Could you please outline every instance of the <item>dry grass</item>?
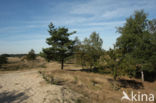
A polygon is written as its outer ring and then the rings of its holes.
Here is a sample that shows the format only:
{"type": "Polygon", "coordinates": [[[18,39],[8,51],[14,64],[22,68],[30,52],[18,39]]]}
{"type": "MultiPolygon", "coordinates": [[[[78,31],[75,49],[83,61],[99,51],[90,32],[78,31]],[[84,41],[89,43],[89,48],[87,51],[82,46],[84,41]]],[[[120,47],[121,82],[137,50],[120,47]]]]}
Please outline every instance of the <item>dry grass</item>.
{"type": "MultiPolygon", "coordinates": [[[[152,93],[156,95],[156,82],[151,83],[149,82],[144,82],[144,84],[142,84],[140,80],[136,79],[130,79],[126,77],[124,77],[120,78],[120,81],[113,81],[113,79],[111,75],[105,75],[93,73],[90,73],[79,71],[80,67],[79,67],[72,65],[66,64],[65,69],[64,71],[60,70],[60,65],[55,62],[53,66],[51,68],[44,71],[41,71],[41,73],[48,82],[54,85],[59,85],[70,88],[72,90],[76,92],[84,95],[84,98],[80,101],[83,101],[79,103],[121,103],[121,100],[120,100],[123,95],[123,93],[122,95],[123,90],[129,93],[132,91],[136,92],[137,94],[139,90],[142,93],[148,93],[146,94],[152,93]],[[75,68],[74,70],[71,68],[75,68]]],[[[128,103],[128,101],[123,102],[126,103],[128,103]]]]}
{"type": "Polygon", "coordinates": [[[20,57],[8,57],[8,63],[4,65],[3,66],[1,70],[6,70],[4,71],[8,70],[6,71],[11,70],[18,70],[25,69],[40,68],[46,68],[46,62],[43,58],[39,57],[37,57],[37,59],[32,61],[28,61],[24,59],[22,58],[24,57],[18,58],[20,57]]]}
{"type": "MultiPolygon", "coordinates": [[[[111,84],[106,80],[110,78],[110,76],[106,76],[92,73],[89,73],[77,71],[78,72],[72,71],[68,71],[54,70],[56,71],[48,72],[42,72],[45,78],[45,74],[48,79],[50,83],[57,85],[62,85],[68,87],[73,90],[79,93],[84,95],[85,98],[83,99],[89,103],[105,103],[106,101],[110,103],[114,101],[113,99],[117,98],[116,94],[110,92],[113,92],[113,89],[111,88],[111,84]],[[57,84],[57,82],[61,82],[61,84],[57,84]],[[111,94],[112,96],[109,95],[111,94]]],[[[116,103],[121,101],[117,100],[116,103]]],[[[115,90],[114,92],[116,92],[115,90]]]]}
{"type": "MultiPolygon", "coordinates": [[[[15,68],[15,70],[20,69],[40,68],[44,68],[45,69],[40,69],[40,72],[45,80],[50,83],[54,85],[60,85],[73,91],[83,95],[83,97],[79,99],[76,103],[121,103],[121,99],[123,90],[129,93],[132,91],[136,92],[147,93],[147,94],[152,93],[156,96],[156,82],[144,82],[143,85],[139,79],[130,79],[127,77],[120,77],[119,81],[114,81],[111,75],[98,74],[94,73],[82,72],[80,66],[72,64],[65,64],[64,69],[65,70],[60,70],[60,64],[56,62],[51,62],[47,63],[43,58],[38,57],[36,61],[32,62],[28,61],[21,61],[22,58],[12,57],[9,58],[9,64],[5,65],[6,68],[10,68],[10,70],[14,70],[12,69],[15,68]]],[[[128,103],[126,100],[124,103],[128,103]]]]}

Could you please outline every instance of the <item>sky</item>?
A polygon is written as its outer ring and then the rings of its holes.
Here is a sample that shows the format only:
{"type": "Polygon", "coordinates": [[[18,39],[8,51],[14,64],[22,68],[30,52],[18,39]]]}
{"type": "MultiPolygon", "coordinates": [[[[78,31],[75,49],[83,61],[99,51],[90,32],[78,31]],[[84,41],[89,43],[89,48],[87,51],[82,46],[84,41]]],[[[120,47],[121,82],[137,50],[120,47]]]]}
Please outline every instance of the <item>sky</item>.
{"type": "Polygon", "coordinates": [[[90,34],[95,31],[98,33],[103,40],[103,48],[106,50],[113,47],[113,43],[115,45],[116,39],[121,35],[117,33],[117,27],[123,26],[127,18],[134,13],[134,11],[143,9],[148,15],[148,19],[152,19],[156,18],[156,0],[0,0],[0,54],[6,53],[10,54],[27,53],[30,49],[34,49],[38,53],[44,48],[48,47],[45,41],[49,36],[48,32],[48,26],[51,21],[56,27],[60,27],[64,26],[68,28],[70,32],[73,31],[77,31],[77,33],[71,36],[71,39],[74,39],[75,36],[78,36],[82,41],[85,37],[89,37],[90,34]]]}

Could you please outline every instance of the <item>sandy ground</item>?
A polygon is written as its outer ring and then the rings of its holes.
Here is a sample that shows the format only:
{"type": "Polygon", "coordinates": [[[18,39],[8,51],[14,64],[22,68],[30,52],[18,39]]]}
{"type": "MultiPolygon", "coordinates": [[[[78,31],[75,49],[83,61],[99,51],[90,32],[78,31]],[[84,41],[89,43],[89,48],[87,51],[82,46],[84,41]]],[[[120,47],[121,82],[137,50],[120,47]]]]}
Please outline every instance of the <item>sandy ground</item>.
{"type": "Polygon", "coordinates": [[[61,86],[48,84],[44,81],[41,75],[42,74],[39,74],[37,70],[31,70],[27,71],[21,71],[9,72],[4,74],[0,73],[0,103],[75,103],[76,99],[74,98],[78,96],[75,92],[75,95],[73,92],[66,88],[61,86]]]}

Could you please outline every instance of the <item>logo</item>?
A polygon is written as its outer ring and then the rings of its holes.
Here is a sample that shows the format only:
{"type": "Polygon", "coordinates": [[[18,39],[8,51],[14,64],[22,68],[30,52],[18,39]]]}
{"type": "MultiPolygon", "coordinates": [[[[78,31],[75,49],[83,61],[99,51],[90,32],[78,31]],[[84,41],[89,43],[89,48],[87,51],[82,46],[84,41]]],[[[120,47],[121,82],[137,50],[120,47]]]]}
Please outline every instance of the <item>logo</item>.
{"type": "Polygon", "coordinates": [[[123,95],[121,99],[121,101],[126,100],[130,101],[134,101],[138,102],[136,101],[140,102],[138,101],[144,102],[142,101],[152,102],[156,99],[154,99],[154,94],[150,94],[140,93],[142,92],[135,93],[132,91],[131,90],[131,94],[129,97],[128,94],[124,91],[123,90],[123,95]]]}

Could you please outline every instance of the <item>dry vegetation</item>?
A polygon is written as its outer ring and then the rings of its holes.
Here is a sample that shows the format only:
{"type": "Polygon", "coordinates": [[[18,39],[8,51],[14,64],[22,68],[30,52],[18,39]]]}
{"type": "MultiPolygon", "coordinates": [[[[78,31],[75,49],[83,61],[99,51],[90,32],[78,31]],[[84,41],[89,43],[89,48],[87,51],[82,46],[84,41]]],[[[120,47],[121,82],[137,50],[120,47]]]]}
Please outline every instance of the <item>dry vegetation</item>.
{"type": "MultiPolygon", "coordinates": [[[[129,93],[133,90],[134,92],[138,93],[139,90],[142,93],[148,93],[146,94],[152,93],[156,95],[156,82],[152,83],[148,82],[144,82],[143,85],[140,80],[134,79],[130,79],[126,77],[119,77],[121,78],[117,80],[119,81],[114,81],[111,75],[98,74],[94,73],[83,72],[81,71],[73,65],[66,65],[66,67],[64,71],[57,69],[58,70],[54,69],[49,70],[41,71],[40,72],[45,80],[53,85],[60,85],[70,89],[80,94],[83,94],[83,98],[82,98],[78,101],[81,103],[120,103],[121,101],[121,97],[123,96],[122,92],[123,90],[129,93]],[[74,68],[76,69],[71,69],[74,68]]],[[[57,66],[59,67],[56,62],[55,66],[57,66]]]]}
{"type": "Polygon", "coordinates": [[[45,64],[46,66],[46,61],[42,58],[41,57],[37,57],[37,59],[35,60],[29,61],[25,59],[25,56],[21,57],[8,57],[8,63],[4,65],[3,66],[1,70],[18,70],[25,69],[40,68],[45,68],[46,67],[45,64]]]}
{"type": "MultiPolygon", "coordinates": [[[[156,82],[146,82],[142,83],[141,80],[132,78],[130,79],[127,77],[121,77],[116,81],[114,81],[112,75],[104,74],[100,74],[83,71],[82,71],[80,66],[73,64],[69,63],[64,65],[64,70],[60,70],[60,64],[56,62],[46,62],[43,58],[39,57],[34,61],[29,61],[22,59],[25,57],[20,58],[14,57],[8,57],[9,63],[3,66],[8,70],[29,69],[31,68],[38,69],[42,77],[46,80],[48,84],[54,85],[59,87],[64,88],[71,92],[72,92],[73,95],[70,93],[71,99],[74,98],[75,103],[121,103],[121,97],[123,96],[122,92],[123,90],[130,94],[132,90],[137,93],[139,91],[142,93],[148,93],[146,94],[153,93],[156,97],[156,82]]],[[[128,103],[128,100],[123,103],[128,103]]]]}

